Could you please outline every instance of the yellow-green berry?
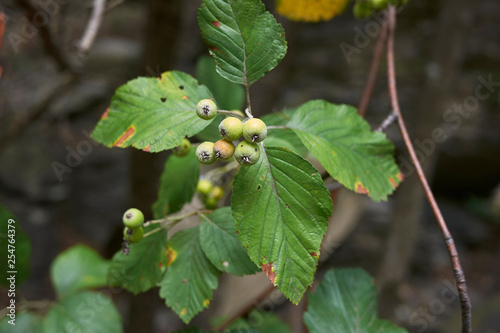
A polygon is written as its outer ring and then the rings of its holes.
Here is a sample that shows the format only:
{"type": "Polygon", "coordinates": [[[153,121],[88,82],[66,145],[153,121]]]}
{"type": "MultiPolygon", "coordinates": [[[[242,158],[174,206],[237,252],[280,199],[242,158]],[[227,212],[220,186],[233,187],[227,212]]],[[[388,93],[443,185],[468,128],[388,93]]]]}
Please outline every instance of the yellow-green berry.
{"type": "Polygon", "coordinates": [[[246,141],[255,143],[263,141],[267,135],[267,128],[264,122],[257,118],[251,118],[246,121],[243,127],[243,135],[246,141]]]}
{"type": "Polygon", "coordinates": [[[223,188],[219,186],[215,186],[209,193],[209,196],[215,198],[216,200],[220,200],[224,194],[224,192],[223,188]]]}
{"type": "Polygon", "coordinates": [[[243,125],[240,119],[239,119],[235,117],[228,117],[221,121],[219,125],[219,131],[221,135],[225,140],[232,141],[238,140],[242,135],[243,133],[243,125]]]}
{"type": "Polygon", "coordinates": [[[196,152],[196,156],[198,161],[203,164],[211,164],[215,162],[216,158],[214,152],[214,143],[207,141],[202,143],[197,147],[196,152]]]}
{"type": "Polygon", "coordinates": [[[260,148],[258,144],[253,143],[246,141],[241,141],[236,147],[234,154],[234,157],[237,162],[242,165],[252,165],[256,163],[259,159],[260,155],[260,148]]]}
{"type": "Polygon", "coordinates": [[[144,217],[143,213],[139,210],[135,208],[130,208],[124,213],[123,218],[123,222],[126,227],[131,228],[131,229],[141,227],[144,221],[144,217]]]}
{"type": "Polygon", "coordinates": [[[172,151],[174,155],[182,157],[187,155],[189,152],[191,147],[191,143],[187,138],[183,138],[180,145],[172,149],[172,151]]]}
{"type": "Polygon", "coordinates": [[[125,239],[130,241],[130,243],[135,243],[141,240],[143,237],[144,231],[143,233],[143,228],[141,227],[130,229],[132,228],[125,227],[123,233],[123,235],[125,239]]]}
{"type": "Polygon", "coordinates": [[[215,117],[217,113],[217,107],[215,103],[210,99],[204,99],[200,101],[199,101],[196,107],[196,112],[199,117],[203,119],[207,120],[211,119],[215,117]]]}
{"type": "Polygon", "coordinates": [[[206,208],[209,209],[214,209],[216,208],[218,203],[218,199],[217,199],[213,197],[209,196],[205,199],[204,203],[206,208]]]}
{"type": "Polygon", "coordinates": [[[211,181],[207,179],[201,179],[203,180],[199,180],[197,184],[197,191],[202,194],[207,195],[209,194],[213,187],[213,185],[211,181]]]}

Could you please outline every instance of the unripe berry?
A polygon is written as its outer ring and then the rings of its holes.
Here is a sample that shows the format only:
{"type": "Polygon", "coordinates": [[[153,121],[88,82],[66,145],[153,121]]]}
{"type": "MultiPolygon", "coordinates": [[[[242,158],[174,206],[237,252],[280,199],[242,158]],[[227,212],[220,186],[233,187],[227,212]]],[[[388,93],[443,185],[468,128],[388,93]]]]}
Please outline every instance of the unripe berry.
{"type": "Polygon", "coordinates": [[[209,196],[215,198],[216,200],[220,200],[224,194],[224,192],[223,188],[219,186],[215,186],[209,193],[209,196]]]}
{"type": "Polygon", "coordinates": [[[135,208],[130,208],[124,213],[123,218],[123,222],[125,226],[132,229],[140,227],[143,223],[144,221],[144,217],[143,213],[139,210],[135,208]]]}
{"type": "Polygon", "coordinates": [[[215,117],[217,113],[217,107],[215,103],[212,100],[208,99],[204,99],[200,101],[199,101],[196,107],[196,112],[199,117],[203,119],[207,120],[211,119],[215,117]]]}
{"type": "Polygon", "coordinates": [[[252,165],[256,163],[259,159],[260,155],[260,148],[258,144],[253,143],[246,141],[241,141],[237,146],[234,153],[235,160],[242,165],[252,165]]]}
{"type": "Polygon", "coordinates": [[[202,194],[207,195],[209,194],[212,189],[213,186],[211,181],[207,179],[201,179],[197,184],[197,191],[202,194]]]}
{"type": "Polygon", "coordinates": [[[217,207],[218,199],[217,199],[213,197],[209,196],[210,197],[207,197],[204,203],[205,203],[205,207],[208,209],[215,209],[217,207]]]}
{"type": "Polygon", "coordinates": [[[123,233],[124,238],[130,241],[130,243],[135,243],[139,241],[143,238],[143,228],[141,227],[136,228],[132,229],[127,227],[125,227],[123,233]]]}
{"type": "Polygon", "coordinates": [[[222,139],[217,141],[214,145],[213,150],[214,153],[216,158],[225,161],[231,158],[233,155],[235,149],[233,143],[229,141],[222,139]]]}
{"type": "Polygon", "coordinates": [[[214,143],[207,141],[202,143],[197,147],[196,152],[196,156],[198,161],[203,164],[211,164],[215,162],[216,158],[214,152],[214,143]]]}
{"type": "Polygon", "coordinates": [[[242,135],[243,133],[243,125],[240,119],[239,119],[235,117],[228,117],[223,120],[219,125],[219,131],[221,135],[225,140],[232,141],[238,140],[242,135]]]}
{"type": "Polygon", "coordinates": [[[189,152],[191,147],[191,143],[187,138],[183,138],[180,145],[172,149],[173,154],[180,157],[186,156],[189,152]]]}
{"type": "Polygon", "coordinates": [[[255,143],[263,141],[267,135],[267,128],[264,122],[257,118],[252,118],[247,120],[243,128],[243,135],[246,141],[255,143]]]}

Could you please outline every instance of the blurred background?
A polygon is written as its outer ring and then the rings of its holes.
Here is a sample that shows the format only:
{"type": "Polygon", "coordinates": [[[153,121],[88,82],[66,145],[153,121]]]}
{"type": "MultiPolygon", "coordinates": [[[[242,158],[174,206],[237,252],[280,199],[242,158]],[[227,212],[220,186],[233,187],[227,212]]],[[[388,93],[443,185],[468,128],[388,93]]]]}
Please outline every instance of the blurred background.
{"type": "MultiPolygon", "coordinates": [[[[202,0],[108,1],[101,27],[88,54],[79,54],[76,44],[84,32],[92,7],[92,1],[68,1],[0,0],[0,10],[5,13],[6,27],[0,58],[0,203],[12,212],[32,241],[31,276],[20,289],[28,300],[54,299],[55,295],[49,280],[49,265],[58,253],[77,243],[86,243],[108,259],[121,247],[122,213],[133,205],[150,216],[150,206],[156,199],[159,176],[168,153],[150,154],[132,149],[107,148],[92,141],[88,136],[106,109],[116,88],[137,76],[157,76],[164,71],[176,69],[194,75],[197,58],[208,54],[197,25],[196,12],[202,0]],[[34,18],[37,28],[28,23],[34,18]],[[85,151],[84,157],[74,151],[85,151]]],[[[413,0],[399,13],[395,41],[395,52],[400,102],[410,133],[456,243],[466,277],[473,308],[473,332],[500,332],[500,61],[500,2],[493,0],[413,0]]],[[[342,190],[334,192],[335,209],[325,241],[317,280],[330,267],[363,267],[374,277],[379,291],[379,314],[412,332],[457,332],[460,328],[460,314],[448,254],[433,215],[424,197],[395,124],[385,131],[397,147],[396,158],[406,179],[387,202],[375,203],[365,197],[342,190]]],[[[299,105],[311,99],[325,99],[331,102],[358,105],[366,81],[380,25],[378,19],[357,20],[352,16],[352,3],[342,15],[323,23],[297,23],[275,14],[284,27],[289,51],[281,64],[251,88],[252,108],[259,115],[299,105]]],[[[156,289],[135,297],[124,290],[113,298],[123,316],[125,332],[169,332],[184,326],[174,313],[165,306],[156,289]]],[[[244,307],[270,285],[266,279],[233,279],[224,276],[210,309],[197,316],[192,323],[207,327],[210,315],[227,316],[244,307]]],[[[390,112],[384,58],[365,119],[376,129],[390,112]]],[[[306,332],[300,317],[307,304],[295,306],[273,294],[259,309],[275,311],[296,332],[306,332]]],[[[275,13],[274,1],[264,1],[271,12],[275,13]]],[[[3,292],[0,301],[6,305],[3,292]]]]}

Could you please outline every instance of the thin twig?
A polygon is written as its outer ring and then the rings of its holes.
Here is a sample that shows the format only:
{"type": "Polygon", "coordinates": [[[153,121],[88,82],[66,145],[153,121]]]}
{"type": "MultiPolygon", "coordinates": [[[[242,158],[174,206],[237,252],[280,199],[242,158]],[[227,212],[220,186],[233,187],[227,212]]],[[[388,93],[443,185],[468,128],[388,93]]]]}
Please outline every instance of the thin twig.
{"type": "Polygon", "coordinates": [[[448,229],[444,219],[431,190],[413,147],[404,122],[399,105],[397,93],[395,71],[393,46],[394,42],[394,32],[396,21],[395,7],[389,6],[389,33],[387,43],[388,81],[392,108],[396,112],[401,133],[414,165],[423,188],[439,225],[449,253],[453,269],[461,306],[462,314],[462,333],[471,333],[471,306],[469,297],[467,293],[467,289],[465,277],[460,262],[454,241],[448,229]]]}
{"type": "MultiPolygon", "coordinates": [[[[62,51],[59,47],[54,40],[49,27],[51,23],[49,23],[39,26],[39,31],[43,44],[45,51],[55,60],[58,65],[60,70],[69,70],[74,72],[73,66],[69,62],[66,58],[62,51]]],[[[36,7],[28,0],[17,0],[17,3],[26,13],[27,18],[32,22],[40,11],[40,9],[36,7]]]]}
{"type": "Polygon", "coordinates": [[[239,112],[235,111],[223,110],[217,110],[218,113],[229,115],[242,119],[244,119],[246,118],[244,114],[243,115],[239,112]]]}
{"type": "Polygon", "coordinates": [[[93,7],[91,16],[85,29],[82,37],[80,41],[77,46],[79,50],[79,53],[83,55],[87,53],[91,47],[94,41],[102,21],[103,16],[105,8],[106,0],[93,0],[93,7]]]}
{"type": "Polygon", "coordinates": [[[391,112],[376,130],[376,131],[383,132],[397,119],[397,115],[396,112],[392,111],[391,112]]]}
{"type": "Polygon", "coordinates": [[[365,114],[371,97],[377,76],[378,71],[382,53],[384,49],[385,42],[387,37],[387,33],[388,27],[387,20],[383,20],[381,30],[375,48],[374,54],[370,68],[368,77],[367,82],[362,95],[358,108],[358,113],[362,116],[365,114]]]}

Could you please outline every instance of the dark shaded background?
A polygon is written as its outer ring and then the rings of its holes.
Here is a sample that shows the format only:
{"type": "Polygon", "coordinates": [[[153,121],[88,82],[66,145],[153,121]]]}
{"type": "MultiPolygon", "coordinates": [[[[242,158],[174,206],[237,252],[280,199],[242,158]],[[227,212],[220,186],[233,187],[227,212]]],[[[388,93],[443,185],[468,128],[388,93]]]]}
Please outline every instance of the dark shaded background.
{"type": "MultiPolygon", "coordinates": [[[[196,10],[201,1],[126,1],[107,12],[100,31],[87,58],[76,54],[75,43],[80,37],[90,13],[91,1],[68,1],[59,7],[48,26],[66,62],[78,70],[77,80],[64,84],[72,74],[47,53],[41,33],[36,33],[15,50],[8,33],[23,34],[26,1],[1,0],[1,8],[9,19],[0,58],[3,74],[0,80],[0,202],[15,214],[32,241],[31,277],[20,289],[29,300],[55,298],[49,279],[49,265],[57,254],[75,243],[87,243],[108,258],[120,247],[121,216],[126,207],[135,206],[147,212],[156,195],[158,177],[166,154],[149,154],[131,149],[110,149],[92,143],[91,152],[59,179],[53,169],[54,162],[66,164],[68,152],[84,145],[117,86],[139,75],[155,76],[166,70],[178,69],[193,74],[197,57],[207,54],[196,21],[196,10]]],[[[473,305],[473,332],[499,332],[500,322],[500,131],[500,2],[493,0],[467,1],[463,0],[413,1],[399,14],[395,51],[401,106],[430,178],[434,190],[458,247],[473,305]],[[465,117],[453,112],[455,105],[462,106],[469,96],[474,96],[481,77],[499,84],[491,86],[490,97],[482,101],[465,117]],[[436,129],[442,129],[447,138],[439,144],[431,140],[436,129]]],[[[408,160],[397,128],[394,124],[387,132],[398,148],[396,158],[407,175],[405,181],[387,203],[374,203],[367,200],[353,230],[328,258],[325,267],[361,266],[374,275],[380,290],[380,314],[413,332],[458,332],[460,323],[458,301],[446,303],[442,310],[438,301],[453,282],[449,259],[434,217],[422,195],[417,179],[408,167],[408,160]]],[[[373,20],[361,21],[354,19],[350,7],[343,15],[329,22],[314,24],[294,23],[278,16],[286,31],[289,50],[282,63],[251,89],[254,113],[263,114],[318,98],[337,103],[358,104],[366,79],[376,38],[368,36],[366,43],[347,59],[342,51],[343,42],[355,47],[360,33],[377,26],[373,20]]],[[[174,314],[166,308],[155,290],[135,298],[124,291],[114,298],[122,314],[127,332],[165,332],[182,326],[174,314]]],[[[383,61],[366,118],[375,129],[390,111],[384,62],[383,61]]],[[[285,321],[298,311],[286,302],[276,308],[285,321]]],[[[199,324],[207,324],[206,313],[194,319],[199,324]]],[[[294,332],[303,332],[303,326],[294,324],[294,332]]],[[[274,10],[273,2],[266,1],[267,8],[274,10]]],[[[337,209],[358,209],[356,205],[337,209]]]]}

